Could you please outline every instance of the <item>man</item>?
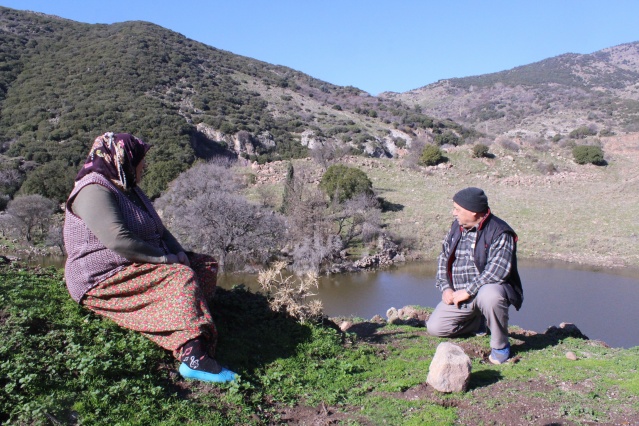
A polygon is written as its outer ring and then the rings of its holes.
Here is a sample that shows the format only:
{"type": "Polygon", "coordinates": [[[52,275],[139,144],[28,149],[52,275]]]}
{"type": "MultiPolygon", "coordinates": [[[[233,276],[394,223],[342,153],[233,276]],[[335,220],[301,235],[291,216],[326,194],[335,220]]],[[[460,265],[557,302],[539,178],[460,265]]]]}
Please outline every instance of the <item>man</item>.
{"type": "Polygon", "coordinates": [[[501,364],[510,358],[510,346],[508,336],[508,309],[511,304],[519,311],[523,301],[523,292],[520,278],[517,270],[516,251],[517,235],[507,223],[492,214],[489,208],[487,197],[482,189],[469,187],[454,194],[452,215],[456,218],[443,243],[442,251],[438,258],[438,270],[435,284],[442,292],[442,299],[428,320],[427,327],[429,334],[442,337],[453,337],[465,334],[482,332],[485,325],[490,330],[491,336],[491,353],[488,359],[495,364],[501,364]]]}

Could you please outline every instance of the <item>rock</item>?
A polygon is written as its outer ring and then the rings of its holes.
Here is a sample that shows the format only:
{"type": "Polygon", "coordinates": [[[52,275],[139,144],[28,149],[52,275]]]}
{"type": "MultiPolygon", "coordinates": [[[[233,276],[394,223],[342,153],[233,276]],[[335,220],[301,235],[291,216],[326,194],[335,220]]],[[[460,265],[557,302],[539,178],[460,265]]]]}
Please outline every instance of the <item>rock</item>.
{"type": "Polygon", "coordinates": [[[569,337],[578,338],[582,339],[589,340],[589,338],[581,332],[575,324],[562,322],[558,327],[552,326],[547,329],[544,334],[548,335],[562,339],[569,337]]]}
{"type": "Polygon", "coordinates": [[[339,327],[342,332],[346,332],[349,328],[353,326],[353,322],[351,321],[343,321],[340,325],[339,327]]]}
{"type": "Polygon", "coordinates": [[[567,359],[575,361],[578,359],[575,353],[571,351],[570,351],[565,354],[565,355],[567,359]]]}
{"type": "Polygon", "coordinates": [[[371,318],[371,322],[376,323],[385,323],[386,321],[379,315],[375,315],[375,316],[371,318]]]}
{"type": "Polygon", "coordinates": [[[437,390],[445,393],[466,391],[469,383],[472,364],[470,358],[464,352],[462,348],[449,342],[442,342],[438,346],[435,354],[429,368],[429,372],[427,378],[427,383],[437,390]]]}
{"type": "Polygon", "coordinates": [[[387,310],[386,314],[388,323],[393,324],[397,324],[401,323],[401,319],[398,312],[396,308],[392,307],[387,310]]]}

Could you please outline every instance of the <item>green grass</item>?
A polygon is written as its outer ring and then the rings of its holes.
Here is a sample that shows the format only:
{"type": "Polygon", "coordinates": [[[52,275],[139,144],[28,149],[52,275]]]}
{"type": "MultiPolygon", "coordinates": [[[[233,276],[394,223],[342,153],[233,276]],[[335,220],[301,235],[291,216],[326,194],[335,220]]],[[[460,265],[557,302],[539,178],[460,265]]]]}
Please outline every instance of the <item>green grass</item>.
{"type": "MultiPolygon", "coordinates": [[[[464,414],[461,406],[492,416],[525,398],[552,409],[556,417],[576,422],[593,421],[607,422],[609,413],[622,412],[639,413],[639,349],[613,349],[591,342],[573,338],[559,339],[542,335],[526,336],[514,328],[511,333],[513,348],[520,362],[496,366],[486,363],[481,355],[489,349],[489,337],[455,340],[472,356],[473,370],[468,393],[444,395],[431,390],[411,399],[408,394],[424,389],[429,365],[440,339],[428,336],[423,328],[389,325],[380,328],[372,340],[341,333],[332,327],[300,323],[270,310],[266,298],[240,288],[219,291],[211,306],[219,331],[218,359],[242,375],[238,382],[230,385],[213,385],[183,380],[175,373],[176,363],[169,354],[137,334],[123,329],[86,311],[68,297],[60,272],[54,269],[25,270],[4,266],[0,276],[0,422],[8,424],[159,424],[276,424],[282,421],[282,412],[300,407],[328,407],[346,424],[457,424],[464,414]],[[580,358],[573,362],[564,357],[569,350],[580,358]]],[[[523,422],[535,412],[521,413],[523,422]]]]}

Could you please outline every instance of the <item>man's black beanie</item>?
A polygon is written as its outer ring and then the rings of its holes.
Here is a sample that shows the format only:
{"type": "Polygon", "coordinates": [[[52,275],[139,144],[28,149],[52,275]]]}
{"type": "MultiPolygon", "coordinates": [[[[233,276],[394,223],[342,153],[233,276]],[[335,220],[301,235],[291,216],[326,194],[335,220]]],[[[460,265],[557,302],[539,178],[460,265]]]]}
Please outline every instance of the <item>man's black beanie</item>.
{"type": "Polygon", "coordinates": [[[453,197],[453,201],[463,208],[472,212],[479,213],[484,213],[489,209],[487,197],[482,189],[474,187],[468,187],[457,192],[453,197]]]}

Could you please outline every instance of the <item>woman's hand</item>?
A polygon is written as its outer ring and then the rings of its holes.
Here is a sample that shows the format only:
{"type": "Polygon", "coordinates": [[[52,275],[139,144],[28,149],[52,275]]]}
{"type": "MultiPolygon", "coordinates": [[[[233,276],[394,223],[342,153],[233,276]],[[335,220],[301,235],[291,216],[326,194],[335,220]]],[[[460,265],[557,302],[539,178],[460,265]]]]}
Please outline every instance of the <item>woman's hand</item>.
{"type": "Polygon", "coordinates": [[[177,254],[178,262],[186,266],[189,266],[190,268],[190,262],[185,252],[182,251],[177,254]]]}

